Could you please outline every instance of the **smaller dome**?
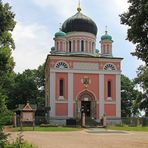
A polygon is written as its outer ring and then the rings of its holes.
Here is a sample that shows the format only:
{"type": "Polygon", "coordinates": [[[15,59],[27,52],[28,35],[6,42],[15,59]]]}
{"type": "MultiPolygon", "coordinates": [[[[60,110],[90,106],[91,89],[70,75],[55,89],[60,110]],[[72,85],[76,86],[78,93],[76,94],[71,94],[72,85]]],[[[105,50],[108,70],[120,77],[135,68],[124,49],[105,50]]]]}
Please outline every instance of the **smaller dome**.
{"type": "Polygon", "coordinates": [[[58,31],[60,32],[55,33],[55,37],[65,37],[66,35],[66,33],[60,30],[58,31]]]}
{"type": "Polygon", "coordinates": [[[104,34],[101,38],[101,40],[111,40],[112,42],[112,36],[108,35],[107,31],[105,31],[105,36],[104,34]]]}
{"type": "Polygon", "coordinates": [[[55,46],[51,47],[51,52],[55,51],[55,47],[53,47],[55,46]]]}
{"type": "Polygon", "coordinates": [[[96,53],[98,54],[99,53],[99,49],[96,49],[96,53]]]}

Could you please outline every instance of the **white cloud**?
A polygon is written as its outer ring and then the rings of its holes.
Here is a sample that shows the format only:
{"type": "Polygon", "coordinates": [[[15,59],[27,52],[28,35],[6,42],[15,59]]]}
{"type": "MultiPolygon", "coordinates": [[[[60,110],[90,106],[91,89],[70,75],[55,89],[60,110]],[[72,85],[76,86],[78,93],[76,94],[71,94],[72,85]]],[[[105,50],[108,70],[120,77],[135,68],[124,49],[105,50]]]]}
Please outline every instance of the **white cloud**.
{"type": "Polygon", "coordinates": [[[52,42],[51,38],[48,32],[49,32],[45,26],[41,26],[37,24],[25,25],[22,23],[18,22],[14,30],[13,35],[14,40],[16,45],[16,48],[13,53],[13,56],[16,63],[15,69],[13,69],[17,72],[21,72],[25,70],[26,69],[32,69],[36,68],[44,62],[46,57],[49,52],[50,47],[52,42]]]}
{"type": "MultiPolygon", "coordinates": [[[[127,3],[128,0],[112,0],[112,4],[114,7],[114,9],[116,9],[121,13],[122,13],[128,9],[129,5],[128,1],[127,3]]],[[[112,7],[111,9],[113,9],[112,7]]]]}
{"type": "Polygon", "coordinates": [[[73,1],[75,0],[60,0],[56,1],[52,0],[33,0],[34,3],[40,7],[44,8],[48,8],[55,9],[53,10],[62,16],[65,17],[67,17],[73,14],[74,10],[73,12],[74,8],[76,8],[77,0],[73,1]]]}

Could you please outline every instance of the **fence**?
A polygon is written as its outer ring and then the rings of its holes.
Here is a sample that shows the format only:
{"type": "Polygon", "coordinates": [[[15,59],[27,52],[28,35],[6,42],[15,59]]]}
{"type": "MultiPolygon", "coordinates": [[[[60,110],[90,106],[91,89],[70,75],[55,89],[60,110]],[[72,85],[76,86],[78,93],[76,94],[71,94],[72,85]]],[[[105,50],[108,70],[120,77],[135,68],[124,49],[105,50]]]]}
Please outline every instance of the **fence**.
{"type": "Polygon", "coordinates": [[[148,117],[139,118],[133,117],[129,117],[131,118],[121,118],[121,125],[135,126],[148,126],[148,117]]]}
{"type": "MultiPolygon", "coordinates": [[[[136,117],[124,118],[123,117],[119,120],[122,121],[117,124],[122,126],[124,125],[131,126],[148,126],[148,117],[138,118],[136,117]]],[[[44,117],[46,116],[35,116],[35,125],[46,124],[48,123],[46,118],[44,117]]],[[[18,115],[17,117],[17,126],[21,125],[20,124],[20,119],[18,115]]],[[[23,125],[27,125],[25,124],[29,125],[31,123],[26,123],[23,125]]],[[[115,124],[115,122],[113,122],[110,124],[115,124]]]]}

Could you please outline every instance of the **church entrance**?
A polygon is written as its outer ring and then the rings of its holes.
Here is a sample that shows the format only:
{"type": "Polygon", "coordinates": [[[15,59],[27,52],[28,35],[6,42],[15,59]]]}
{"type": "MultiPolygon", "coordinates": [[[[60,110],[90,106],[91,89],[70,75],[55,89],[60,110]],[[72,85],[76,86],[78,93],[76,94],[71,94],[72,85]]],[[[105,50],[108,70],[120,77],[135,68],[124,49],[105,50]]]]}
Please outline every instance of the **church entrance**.
{"type": "Polygon", "coordinates": [[[87,91],[82,92],[79,96],[77,101],[76,102],[76,112],[77,118],[81,119],[79,118],[81,118],[81,113],[84,112],[85,112],[86,117],[88,117],[92,119],[95,119],[96,117],[96,101],[94,95],[90,92],[86,90],[87,91]]]}
{"type": "Polygon", "coordinates": [[[87,117],[90,117],[91,113],[91,101],[81,101],[81,111],[83,109],[85,113],[86,118],[87,117]]]}

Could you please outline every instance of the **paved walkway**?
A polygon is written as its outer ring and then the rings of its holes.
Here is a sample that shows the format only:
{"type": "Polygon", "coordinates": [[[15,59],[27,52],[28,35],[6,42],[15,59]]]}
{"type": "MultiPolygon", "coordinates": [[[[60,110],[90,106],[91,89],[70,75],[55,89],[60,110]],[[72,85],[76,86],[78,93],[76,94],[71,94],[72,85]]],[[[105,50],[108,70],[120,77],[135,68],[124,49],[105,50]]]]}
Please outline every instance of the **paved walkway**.
{"type": "MultiPolygon", "coordinates": [[[[123,132],[107,131],[99,129],[87,129],[82,131],[66,132],[23,132],[24,138],[25,140],[38,146],[38,148],[148,148],[148,132],[123,132]]],[[[11,133],[11,138],[15,138],[17,135],[17,133],[11,133]]]]}

